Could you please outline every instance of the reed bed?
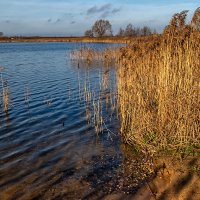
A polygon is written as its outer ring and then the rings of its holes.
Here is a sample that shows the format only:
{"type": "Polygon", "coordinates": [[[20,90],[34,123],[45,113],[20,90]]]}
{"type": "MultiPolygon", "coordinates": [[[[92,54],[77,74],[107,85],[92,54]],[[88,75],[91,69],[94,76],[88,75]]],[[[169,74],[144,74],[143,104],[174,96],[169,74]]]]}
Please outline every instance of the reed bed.
{"type": "Polygon", "coordinates": [[[199,108],[200,102],[199,97],[200,57],[200,32],[195,25],[199,23],[200,15],[200,9],[198,8],[192,20],[191,24],[187,25],[185,21],[187,15],[187,11],[175,14],[162,35],[156,35],[148,37],[133,38],[130,44],[124,47],[102,51],[87,49],[83,49],[73,52],[72,58],[90,63],[96,60],[106,63],[115,60],[116,68],[117,90],[117,104],[121,127],[120,131],[125,143],[133,145],[139,149],[152,152],[157,152],[161,150],[176,149],[193,150],[200,147],[200,133],[199,108]]]}
{"type": "Polygon", "coordinates": [[[107,48],[104,50],[94,49],[86,47],[82,47],[82,48],[71,51],[70,56],[70,60],[74,61],[78,61],[79,64],[85,64],[90,65],[95,62],[96,63],[101,62],[102,65],[102,61],[104,65],[113,65],[113,62],[116,62],[117,58],[118,58],[119,48],[107,48]]]}
{"type": "Polygon", "coordinates": [[[146,148],[149,150],[156,151],[161,149],[172,148],[178,149],[179,148],[199,145],[200,140],[199,129],[199,98],[198,94],[199,88],[199,78],[200,54],[200,37],[199,32],[192,31],[184,34],[183,32],[176,36],[170,35],[163,35],[151,40],[147,43],[134,43],[129,47],[122,49],[120,63],[117,69],[118,103],[121,120],[121,133],[125,141],[130,144],[136,144],[141,148],[146,148]]]}

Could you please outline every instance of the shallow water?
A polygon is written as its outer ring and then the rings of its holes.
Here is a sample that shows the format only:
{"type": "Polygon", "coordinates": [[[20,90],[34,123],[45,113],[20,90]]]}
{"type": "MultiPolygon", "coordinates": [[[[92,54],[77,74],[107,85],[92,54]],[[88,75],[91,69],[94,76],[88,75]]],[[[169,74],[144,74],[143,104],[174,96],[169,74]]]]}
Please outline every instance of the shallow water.
{"type": "MultiPolygon", "coordinates": [[[[99,184],[94,181],[104,182],[112,175],[119,166],[123,158],[120,148],[120,140],[118,135],[118,121],[116,115],[114,99],[113,95],[115,92],[115,71],[113,67],[105,70],[104,66],[94,64],[90,67],[84,66],[78,66],[77,63],[69,60],[69,54],[71,50],[81,47],[83,44],[78,43],[0,43],[0,66],[5,69],[1,72],[2,77],[0,89],[1,93],[0,102],[0,199],[53,199],[62,193],[68,200],[72,192],[71,198],[75,199],[77,189],[73,184],[77,186],[78,190],[82,187],[86,192],[94,188],[99,184]],[[99,96],[101,96],[101,113],[103,117],[103,123],[101,132],[97,134],[95,130],[95,123],[93,114],[94,106],[97,106],[99,96]],[[8,86],[9,96],[9,109],[6,114],[3,109],[2,87],[2,83],[8,86]],[[90,92],[92,98],[89,107],[85,98],[86,92],[90,92]],[[107,81],[106,85],[102,86],[102,81],[107,73],[106,77],[107,81]],[[105,101],[112,101],[112,105],[106,104],[105,101]],[[63,187],[68,191],[62,192],[63,187]],[[88,116],[87,109],[91,112],[88,116]],[[106,173],[106,177],[101,175],[106,173]]],[[[85,44],[90,47],[101,49],[116,45],[106,44],[85,44]]]]}

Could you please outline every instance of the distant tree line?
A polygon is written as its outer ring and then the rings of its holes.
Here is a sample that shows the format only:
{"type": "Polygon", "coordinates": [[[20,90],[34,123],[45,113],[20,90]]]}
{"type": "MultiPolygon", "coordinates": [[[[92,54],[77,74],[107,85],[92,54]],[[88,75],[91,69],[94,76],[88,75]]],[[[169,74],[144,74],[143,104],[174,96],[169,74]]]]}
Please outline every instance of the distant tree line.
{"type": "Polygon", "coordinates": [[[1,37],[5,34],[3,32],[0,32],[0,37],[1,37]]]}
{"type": "Polygon", "coordinates": [[[121,28],[119,30],[117,34],[117,36],[127,36],[131,37],[132,36],[148,36],[156,33],[156,30],[153,31],[150,27],[146,26],[142,27],[143,28],[135,27],[131,24],[128,24],[125,29],[121,28]]]}
{"type": "MultiPolygon", "coordinates": [[[[97,20],[91,28],[91,29],[85,31],[85,36],[90,37],[100,37],[109,36],[113,36],[112,27],[111,23],[107,20],[104,20],[100,19],[102,20],[97,20]]],[[[133,27],[133,25],[129,23],[125,29],[120,28],[116,36],[130,36],[128,37],[135,36],[148,36],[154,33],[156,33],[156,30],[152,31],[150,27],[146,26],[142,27],[143,28],[139,28],[133,27]]]]}

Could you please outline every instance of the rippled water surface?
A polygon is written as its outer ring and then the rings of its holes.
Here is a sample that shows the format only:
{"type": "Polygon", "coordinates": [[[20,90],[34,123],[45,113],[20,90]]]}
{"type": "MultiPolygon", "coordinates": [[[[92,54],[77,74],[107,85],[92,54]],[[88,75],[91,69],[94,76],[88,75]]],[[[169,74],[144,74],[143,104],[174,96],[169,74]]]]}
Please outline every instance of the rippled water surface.
{"type": "MultiPolygon", "coordinates": [[[[111,175],[121,162],[122,157],[119,147],[120,142],[117,135],[118,131],[118,122],[115,115],[115,105],[112,110],[110,104],[101,103],[101,113],[103,116],[102,131],[98,135],[95,131],[95,123],[93,114],[91,114],[98,106],[98,95],[107,102],[112,101],[113,106],[115,99],[108,95],[115,92],[115,73],[114,68],[106,69],[99,65],[85,66],[80,66],[75,62],[69,61],[69,54],[71,50],[78,48],[84,44],[70,43],[0,43],[0,66],[4,68],[1,72],[2,79],[0,89],[1,94],[0,101],[0,199],[67,199],[82,198],[92,192],[98,184],[98,181],[103,183],[109,177],[108,170],[111,175]],[[5,113],[3,107],[3,93],[2,84],[8,86],[9,96],[9,111],[5,113]],[[89,106],[87,104],[87,94],[93,96],[89,106]],[[106,86],[102,84],[104,77],[107,81],[106,86]],[[106,177],[101,176],[106,173],[106,177]],[[79,197],[80,192],[82,196],[79,197]]],[[[87,44],[87,46],[101,49],[110,46],[110,44],[87,44]]]]}

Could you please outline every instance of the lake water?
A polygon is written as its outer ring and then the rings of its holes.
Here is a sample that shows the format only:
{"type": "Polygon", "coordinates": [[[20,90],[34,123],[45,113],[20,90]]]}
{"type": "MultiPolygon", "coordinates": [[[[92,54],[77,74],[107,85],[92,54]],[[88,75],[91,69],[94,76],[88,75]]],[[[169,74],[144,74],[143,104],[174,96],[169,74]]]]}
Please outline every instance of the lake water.
{"type": "Polygon", "coordinates": [[[69,56],[70,51],[84,46],[101,49],[117,45],[105,44],[57,43],[0,43],[0,66],[4,68],[1,72],[0,103],[0,199],[75,199],[83,198],[88,199],[94,191],[99,190],[104,183],[109,181],[123,160],[118,133],[119,124],[116,115],[115,96],[115,71],[114,67],[105,68],[99,64],[98,65],[86,66],[77,65],[77,62],[70,61],[69,56]],[[9,96],[9,109],[7,113],[3,110],[3,86],[8,88],[9,96]],[[94,114],[97,110],[100,104],[100,116],[103,121],[99,128],[97,115],[94,114]],[[97,129],[102,130],[97,133],[97,129]]]}

